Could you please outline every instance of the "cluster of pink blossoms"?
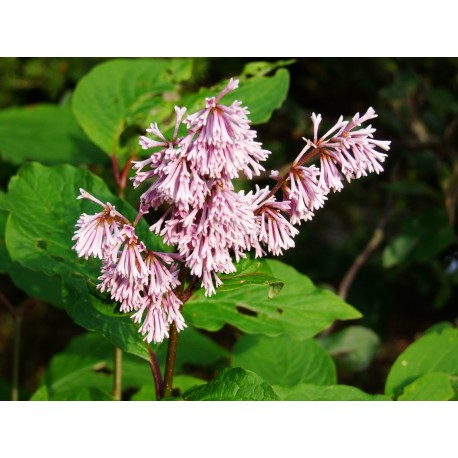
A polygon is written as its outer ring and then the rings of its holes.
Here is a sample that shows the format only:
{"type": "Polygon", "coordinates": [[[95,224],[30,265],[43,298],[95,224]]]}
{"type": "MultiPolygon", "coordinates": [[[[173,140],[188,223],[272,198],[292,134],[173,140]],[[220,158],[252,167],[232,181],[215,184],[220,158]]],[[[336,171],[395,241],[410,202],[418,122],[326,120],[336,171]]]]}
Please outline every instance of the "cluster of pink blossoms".
{"type": "Polygon", "coordinates": [[[361,118],[358,113],[349,121],[338,120],[337,124],[322,137],[317,135],[322,116],[313,114],[314,138],[308,141],[292,165],[288,174],[281,178],[276,170],[270,175],[276,182],[275,187],[256,188],[255,192],[235,192],[232,180],[242,173],[250,180],[265,170],[260,163],[266,160],[270,152],[262,148],[249,124],[248,111],[237,100],[228,107],[220,103],[221,97],[238,87],[238,81],[231,79],[226,88],[215,98],[207,98],[205,108],[183,119],[186,109],[175,107],[176,123],[172,138],[168,140],[154,123],[147,130],[155,139],[143,135],[139,141],[143,149],[155,149],[148,159],[134,163],[134,188],[151,179],[150,187],[141,195],[139,216],[164,205],[168,206],[163,215],[150,229],[176,248],[176,254],[149,252],[135,233],[135,227],[109,203],[104,204],[83,190],[80,196],[94,201],[103,207],[103,211],[95,215],[82,215],[78,221],[74,248],[81,257],[95,256],[103,260],[99,289],[110,293],[113,300],[120,302],[122,311],[133,313],[132,317],[137,323],[143,321],[140,331],[148,342],[159,342],[166,338],[171,322],[181,331],[185,325],[180,309],[182,304],[174,290],[180,283],[178,275],[181,268],[186,268],[192,276],[199,278],[207,296],[211,296],[222,282],[218,275],[236,272],[235,263],[253,248],[256,258],[271,252],[275,256],[294,246],[294,238],[299,232],[295,225],[312,218],[315,211],[322,207],[331,191],[341,191],[344,178],[349,181],[373,172],[380,173],[386,156],[381,150],[388,151],[390,142],[373,140],[373,127],[360,128],[362,123],[377,116],[371,107],[361,118]],[[320,159],[320,167],[304,164],[315,157],[320,159]],[[187,134],[178,138],[179,127],[184,122],[187,134]],[[277,200],[275,194],[282,190],[282,200],[277,200]]]}

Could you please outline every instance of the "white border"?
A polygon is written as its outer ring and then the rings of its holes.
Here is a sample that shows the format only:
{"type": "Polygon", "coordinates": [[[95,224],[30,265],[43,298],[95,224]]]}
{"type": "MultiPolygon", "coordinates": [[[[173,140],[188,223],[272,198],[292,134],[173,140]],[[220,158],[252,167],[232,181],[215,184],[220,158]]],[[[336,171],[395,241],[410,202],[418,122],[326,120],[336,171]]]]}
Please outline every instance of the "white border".
{"type": "Polygon", "coordinates": [[[321,456],[355,457],[449,456],[456,447],[456,404],[443,402],[224,402],[128,402],[124,403],[108,402],[23,402],[19,403],[3,402],[0,406],[0,429],[2,433],[2,452],[6,456],[63,456],[67,458],[129,456],[196,456],[222,458],[246,457],[321,456]]]}
{"type": "Polygon", "coordinates": [[[137,56],[165,57],[170,56],[241,56],[246,57],[299,56],[456,56],[458,49],[454,3],[449,0],[405,2],[397,0],[369,1],[365,0],[337,1],[322,0],[316,1],[284,0],[273,2],[254,0],[232,0],[228,2],[212,2],[200,0],[176,0],[169,2],[138,1],[124,2],[109,2],[98,0],[81,0],[71,3],[57,3],[47,0],[35,1],[5,1],[1,8],[2,23],[0,29],[0,56],[104,56],[108,57],[137,56]]]}

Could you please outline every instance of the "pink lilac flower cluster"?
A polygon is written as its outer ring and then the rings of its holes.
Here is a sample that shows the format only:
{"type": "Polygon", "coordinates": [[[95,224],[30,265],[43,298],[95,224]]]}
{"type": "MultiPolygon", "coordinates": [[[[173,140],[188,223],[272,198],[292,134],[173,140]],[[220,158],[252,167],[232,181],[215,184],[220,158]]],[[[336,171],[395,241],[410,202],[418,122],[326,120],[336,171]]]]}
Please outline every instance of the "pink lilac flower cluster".
{"type": "Polygon", "coordinates": [[[135,233],[135,227],[109,203],[105,205],[82,190],[80,197],[89,198],[103,207],[103,212],[90,216],[83,214],[77,224],[74,249],[83,257],[94,256],[102,259],[101,291],[108,291],[113,299],[120,302],[122,311],[133,312],[132,318],[139,323],[145,315],[140,331],[148,341],[159,342],[167,337],[170,324],[174,322],[178,330],[186,327],[180,310],[182,304],[174,291],[178,284],[179,265],[187,269],[192,276],[200,279],[206,295],[213,295],[222,282],[218,274],[229,274],[236,271],[235,263],[245,256],[252,248],[256,258],[270,253],[277,255],[294,246],[294,238],[299,232],[295,226],[312,218],[315,211],[323,206],[329,193],[343,189],[343,179],[350,181],[373,172],[380,173],[386,156],[381,150],[388,151],[390,142],[373,140],[374,127],[361,128],[362,123],[377,116],[371,107],[363,116],[356,114],[351,121],[339,120],[324,136],[318,137],[321,116],[312,115],[314,131],[313,141],[304,139],[307,143],[283,178],[274,170],[270,176],[277,181],[273,188],[256,186],[256,192],[236,192],[232,181],[242,173],[250,180],[265,170],[260,163],[266,160],[270,152],[262,148],[250,126],[247,109],[237,100],[228,106],[219,103],[224,95],[238,87],[238,81],[232,79],[217,97],[207,98],[205,108],[184,118],[186,109],[175,107],[176,121],[172,138],[166,138],[155,123],[146,132],[152,135],[139,137],[142,148],[154,150],[146,160],[134,162],[133,187],[150,182],[149,188],[141,195],[139,216],[163,206],[168,206],[161,218],[149,228],[166,242],[176,248],[176,254],[157,253],[147,250],[135,233]],[[319,157],[320,167],[304,163],[319,157]],[[183,123],[187,133],[179,138],[178,133],[183,123]],[[277,200],[276,193],[281,190],[283,199],[277,200]]]}
{"type": "Polygon", "coordinates": [[[139,330],[148,342],[160,342],[167,337],[170,324],[174,323],[179,331],[186,327],[180,309],[181,303],[173,290],[179,285],[178,274],[177,255],[146,250],[145,244],[139,240],[131,223],[109,203],[104,204],[81,188],[79,198],[86,198],[103,207],[102,211],[94,215],[82,214],[76,225],[77,229],[73,238],[76,242],[73,247],[81,258],[91,256],[102,259],[102,274],[99,278],[101,283],[96,287],[102,292],[109,292],[112,299],[120,303],[120,310],[127,313],[133,312],[132,319],[137,322],[144,320],[139,330]]]}

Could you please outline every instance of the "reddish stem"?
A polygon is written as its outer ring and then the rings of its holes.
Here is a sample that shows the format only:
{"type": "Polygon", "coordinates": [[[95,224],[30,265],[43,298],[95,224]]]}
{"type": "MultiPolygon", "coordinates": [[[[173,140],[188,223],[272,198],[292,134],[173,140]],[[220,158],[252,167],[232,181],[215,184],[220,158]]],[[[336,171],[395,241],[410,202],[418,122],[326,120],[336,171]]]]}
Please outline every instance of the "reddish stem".
{"type": "Polygon", "coordinates": [[[129,172],[132,161],[134,158],[134,156],[131,156],[127,161],[123,168],[121,173],[119,177],[119,183],[118,181],[119,191],[120,197],[124,197],[124,192],[126,187],[128,174],[129,172]]]}
{"type": "MultiPolygon", "coordinates": [[[[174,371],[175,368],[176,354],[178,342],[178,332],[174,323],[170,324],[170,335],[168,345],[166,364],[163,391],[163,397],[171,397],[172,395],[174,371]]],[[[188,271],[188,269],[183,265],[179,273],[179,278],[180,284],[177,288],[176,292],[177,296],[182,302],[180,309],[181,313],[185,300],[184,285],[188,271]]],[[[191,296],[189,295],[186,300],[191,296]]]]}
{"type": "Polygon", "coordinates": [[[119,166],[117,158],[115,154],[116,153],[114,153],[111,158],[112,162],[113,176],[114,174],[115,181],[118,187],[119,187],[120,181],[120,177],[119,166]]]}
{"type": "Polygon", "coordinates": [[[162,376],[158,362],[155,354],[146,342],[146,346],[150,357],[150,366],[154,381],[155,385],[156,397],[158,401],[161,399],[163,388],[163,383],[162,376]]]}
{"type": "MultiPolygon", "coordinates": [[[[313,149],[308,153],[303,156],[297,163],[293,163],[289,170],[283,177],[278,180],[276,184],[269,193],[263,201],[267,201],[271,197],[276,194],[276,193],[289,179],[290,173],[293,168],[298,167],[302,165],[310,160],[315,158],[320,152],[320,148],[318,147],[313,149]]],[[[262,211],[262,205],[260,205],[258,209],[253,214],[257,215],[262,211]]]]}

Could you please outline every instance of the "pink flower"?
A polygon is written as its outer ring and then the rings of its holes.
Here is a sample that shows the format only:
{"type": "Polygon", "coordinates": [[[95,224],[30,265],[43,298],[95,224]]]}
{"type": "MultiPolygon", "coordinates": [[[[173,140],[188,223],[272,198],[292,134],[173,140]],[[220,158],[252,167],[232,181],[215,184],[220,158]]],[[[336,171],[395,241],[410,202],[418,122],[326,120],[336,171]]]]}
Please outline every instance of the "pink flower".
{"type": "Polygon", "coordinates": [[[259,163],[267,158],[270,152],[261,148],[261,144],[253,140],[256,136],[256,132],[250,129],[247,109],[241,107],[241,103],[236,101],[229,106],[222,105],[218,102],[226,93],[238,87],[238,81],[231,79],[226,87],[219,96],[206,99],[206,108],[187,117],[185,123],[190,131],[189,135],[182,140],[181,144],[186,152],[185,155],[200,175],[206,175],[212,178],[237,178],[239,171],[243,171],[247,177],[251,179],[253,175],[259,175],[264,169],[259,163]]]}
{"type": "Polygon", "coordinates": [[[332,157],[323,152],[320,156],[320,162],[321,168],[320,173],[320,177],[318,185],[323,191],[326,194],[332,190],[336,191],[340,191],[343,189],[342,176],[337,167],[335,162],[332,157]]]}
{"type": "Polygon", "coordinates": [[[251,202],[243,193],[235,193],[232,189],[230,182],[216,181],[213,184],[210,195],[201,207],[194,208],[187,212],[174,207],[170,219],[162,224],[161,220],[152,227],[156,232],[163,236],[166,243],[177,246],[179,253],[185,261],[186,266],[190,268],[191,274],[203,278],[203,285],[210,296],[214,291],[211,272],[229,273],[236,271],[231,256],[233,254],[236,260],[245,257],[244,251],[250,249],[250,237],[257,234],[257,228],[251,202]]]}
{"type": "Polygon", "coordinates": [[[157,297],[153,296],[148,296],[144,301],[136,313],[131,317],[137,324],[143,320],[143,323],[138,331],[145,336],[145,340],[149,343],[153,342],[158,343],[169,337],[169,327],[171,323],[175,324],[178,331],[183,330],[186,326],[182,315],[180,311],[180,307],[182,303],[172,291],[164,296],[157,297]]]}
{"type": "Polygon", "coordinates": [[[149,273],[147,293],[151,296],[158,296],[172,290],[177,287],[180,283],[178,280],[178,272],[176,264],[173,264],[174,261],[172,256],[176,259],[178,255],[169,255],[168,254],[149,251],[146,256],[145,263],[149,273]],[[165,263],[169,264],[172,263],[170,270],[163,264],[165,263]]]}
{"type": "Polygon", "coordinates": [[[314,140],[312,145],[320,150],[321,173],[319,185],[326,194],[329,190],[340,191],[343,187],[342,179],[344,175],[348,182],[372,172],[380,173],[383,169],[382,164],[387,154],[380,152],[376,148],[386,151],[390,150],[390,141],[380,141],[372,139],[375,129],[370,126],[358,130],[354,130],[364,122],[377,116],[373,109],[369,108],[361,118],[358,112],[350,122],[344,121],[342,116],[338,121],[325,135],[318,139],[318,128],[321,121],[321,115],[311,114],[314,127],[314,140]]]}
{"type": "Polygon", "coordinates": [[[169,324],[174,323],[180,331],[186,326],[180,310],[181,302],[172,290],[180,284],[178,277],[178,270],[175,262],[180,256],[173,254],[146,251],[142,243],[138,241],[130,226],[126,226],[119,244],[113,247],[103,261],[102,274],[98,279],[102,282],[96,287],[102,292],[109,292],[112,299],[120,303],[120,310],[124,312],[136,312],[130,317],[137,323],[141,322],[144,315],[144,321],[139,330],[148,342],[159,342],[168,336],[169,324]],[[166,264],[173,264],[167,269],[166,264]]]}
{"type": "Polygon", "coordinates": [[[319,186],[318,177],[321,171],[314,165],[308,167],[292,165],[289,175],[289,179],[282,188],[284,190],[286,199],[290,200],[290,220],[292,224],[300,224],[301,220],[310,220],[314,215],[313,210],[317,210],[324,205],[326,198],[323,188],[319,186]]]}
{"type": "Polygon", "coordinates": [[[177,136],[179,127],[182,121],[184,115],[186,111],[186,108],[180,108],[176,105],[174,109],[175,111],[176,119],[174,132],[171,141],[167,140],[158,127],[157,123],[151,123],[150,128],[146,129],[147,132],[152,134],[160,140],[154,140],[150,138],[145,136],[141,136],[139,142],[143,149],[147,149],[159,147],[166,148],[176,143],[177,136]]]}
{"type": "MultiPolygon", "coordinates": [[[[190,206],[201,205],[209,192],[206,182],[185,155],[183,148],[176,139],[178,128],[185,110],[176,108],[177,116],[174,137],[169,143],[159,130],[156,124],[152,124],[150,131],[160,138],[161,142],[157,142],[152,146],[163,146],[162,150],[153,154],[150,158],[142,161],[134,162],[133,169],[137,171],[133,181],[134,187],[138,187],[143,182],[150,179],[154,180],[148,189],[142,194],[141,199],[142,206],[146,208],[151,207],[156,209],[164,203],[173,204],[179,208],[187,211],[190,206]],[[149,164],[150,170],[142,171],[149,164]]],[[[148,142],[142,137],[140,144],[148,146],[148,142]]]]}
{"type": "Polygon", "coordinates": [[[143,289],[143,284],[140,282],[131,281],[130,276],[124,276],[118,272],[116,264],[112,262],[108,257],[103,260],[102,274],[98,279],[102,282],[96,287],[102,292],[109,292],[112,300],[116,301],[120,303],[120,310],[127,313],[137,309],[143,304],[143,298],[141,294],[143,289]]]}
{"type": "Polygon", "coordinates": [[[113,243],[119,235],[119,229],[121,225],[127,223],[127,219],[117,211],[110,203],[104,204],[81,188],[78,199],[85,198],[91,200],[104,208],[102,212],[92,215],[82,214],[76,224],[77,229],[72,239],[77,241],[72,248],[77,252],[78,256],[87,259],[92,256],[102,259],[104,255],[105,248],[113,243]]]}
{"type": "Polygon", "coordinates": [[[148,269],[144,261],[141,253],[147,250],[143,242],[139,242],[138,237],[136,236],[134,227],[125,224],[116,241],[107,252],[107,255],[116,266],[116,272],[120,275],[128,278],[132,282],[145,282],[148,275],[148,269]]]}
{"type": "MultiPolygon", "coordinates": [[[[268,250],[275,255],[282,255],[283,249],[287,249],[296,246],[293,239],[299,232],[281,213],[289,214],[290,208],[290,201],[277,202],[274,195],[269,197],[270,189],[267,187],[261,190],[257,185],[257,191],[253,197],[253,202],[256,206],[255,210],[259,214],[257,217],[257,222],[259,226],[259,233],[258,237],[259,241],[267,245],[268,250]]],[[[253,245],[256,250],[256,254],[259,255],[258,248],[254,243],[253,245]]]]}
{"type": "Polygon", "coordinates": [[[155,173],[157,178],[147,191],[141,197],[142,201],[152,207],[156,208],[163,203],[175,204],[178,208],[188,211],[190,205],[194,206],[202,204],[205,198],[209,193],[206,183],[192,167],[190,163],[183,157],[179,157],[170,160],[162,167],[157,169],[155,173]]]}

